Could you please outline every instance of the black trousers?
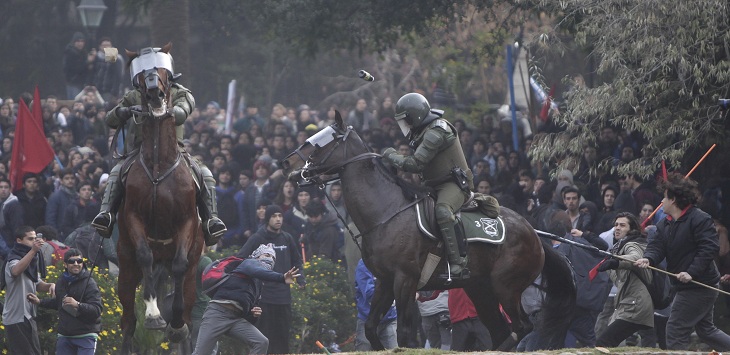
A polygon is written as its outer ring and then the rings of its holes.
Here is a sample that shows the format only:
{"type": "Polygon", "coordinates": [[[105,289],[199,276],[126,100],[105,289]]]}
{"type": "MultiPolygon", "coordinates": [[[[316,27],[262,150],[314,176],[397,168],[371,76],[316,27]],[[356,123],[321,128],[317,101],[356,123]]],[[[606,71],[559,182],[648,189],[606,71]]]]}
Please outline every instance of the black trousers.
{"type": "Polygon", "coordinates": [[[262,310],[262,313],[255,325],[269,341],[268,354],[290,354],[289,345],[290,331],[292,320],[292,315],[291,304],[276,304],[260,303],[259,306],[262,310]]]}
{"type": "Polygon", "coordinates": [[[608,325],[605,329],[602,334],[600,334],[596,342],[596,346],[607,347],[616,347],[624,340],[633,334],[637,331],[652,328],[647,326],[618,319],[608,325]]]}
{"type": "Polygon", "coordinates": [[[27,355],[41,355],[41,349],[38,334],[37,324],[35,320],[25,318],[23,322],[13,324],[5,326],[5,332],[6,342],[10,354],[27,355]]]}

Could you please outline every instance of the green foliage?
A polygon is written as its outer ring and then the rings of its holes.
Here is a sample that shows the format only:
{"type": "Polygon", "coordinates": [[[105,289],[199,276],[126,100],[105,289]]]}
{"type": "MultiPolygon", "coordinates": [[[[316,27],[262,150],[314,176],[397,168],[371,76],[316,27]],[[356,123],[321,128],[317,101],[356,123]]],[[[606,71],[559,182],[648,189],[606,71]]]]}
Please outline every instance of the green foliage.
{"type": "Polygon", "coordinates": [[[727,3],[719,0],[708,0],[696,2],[670,2],[655,0],[636,2],[591,2],[583,0],[560,1],[564,22],[572,22],[578,43],[590,48],[599,82],[591,87],[577,87],[567,95],[567,110],[558,119],[567,129],[565,133],[552,134],[536,142],[535,157],[543,161],[559,161],[561,168],[574,166],[579,161],[585,144],[599,143],[601,127],[616,126],[644,136],[647,142],[644,147],[643,157],[622,165],[616,165],[607,160],[600,163],[599,170],[622,173],[637,172],[645,176],[652,174],[664,158],[671,168],[682,168],[685,172],[712,143],[723,143],[727,133],[724,115],[717,106],[717,99],[727,97],[730,72],[727,49],[730,32],[727,3]]]}
{"type": "MultiPolygon", "coordinates": [[[[344,268],[328,259],[322,259],[316,256],[304,264],[304,272],[307,282],[305,289],[300,289],[293,284],[292,288],[293,308],[292,315],[293,321],[290,348],[293,353],[319,353],[320,351],[314,343],[319,340],[326,346],[334,342],[340,344],[344,342],[354,333],[356,325],[356,308],[354,304],[354,299],[347,282],[347,274],[344,268]],[[329,331],[333,329],[336,335],[329,331]]],[[[342,351],[346,351],[350,347],[345,347],[342,351]]]]}

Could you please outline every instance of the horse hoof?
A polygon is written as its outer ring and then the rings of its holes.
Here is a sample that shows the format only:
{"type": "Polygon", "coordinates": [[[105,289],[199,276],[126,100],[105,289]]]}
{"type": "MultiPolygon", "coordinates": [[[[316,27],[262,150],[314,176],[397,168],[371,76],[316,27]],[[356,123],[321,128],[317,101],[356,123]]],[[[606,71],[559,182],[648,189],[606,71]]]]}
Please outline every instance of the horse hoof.
{"type": "Polygon", "coordinates": [[[166,321],[160,316],[155,316],[157,317],[151,317],[145,318],[144,325],[145,329],[158,330],[162,330],[163,328],[164,330],[167,325],[166,321]]]}
{"type": "Polygon", "coordinates": [[[169,323],[166,328],[166,334],[168,339],[173,343],[179,343],[188,338],[189,332],[187,325],[185,324],[180,328],[173,328],[169,323]]]}

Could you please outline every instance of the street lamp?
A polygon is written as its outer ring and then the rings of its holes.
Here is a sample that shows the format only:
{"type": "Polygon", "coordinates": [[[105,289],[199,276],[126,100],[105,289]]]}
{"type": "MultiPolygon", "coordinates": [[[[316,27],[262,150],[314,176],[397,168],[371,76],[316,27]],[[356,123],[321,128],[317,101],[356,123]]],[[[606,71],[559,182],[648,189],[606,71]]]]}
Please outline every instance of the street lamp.
{"type": "Polygon", "coordinates": [[[95,40],[95,32],[101,22],[103,15],[107,8],[102,0],[81,0],[80,4],[77,6],[81,19],[82,25],[89,31],[91,39],[91,44],[92,48],[96,45],[95,40]]]}

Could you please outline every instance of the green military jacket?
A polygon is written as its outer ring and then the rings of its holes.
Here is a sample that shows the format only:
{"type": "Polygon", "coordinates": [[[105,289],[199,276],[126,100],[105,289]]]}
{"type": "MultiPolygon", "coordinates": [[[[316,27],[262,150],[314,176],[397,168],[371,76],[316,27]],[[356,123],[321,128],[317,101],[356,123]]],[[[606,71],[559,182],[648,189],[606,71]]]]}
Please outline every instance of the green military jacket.
{"type": "Polygon", "coordinates": [[[417,147],[413,156],[405,156],[397,154],[391,154],[388,159],[397,167],[407,172],[420,173],[427,185],[439,185],[443,182],[450,181],[451,170],[458,166],[467,173],[469,188],[473,190],[473,176],[468,166],[455,128],[445,119],[439,118],[430,123],[414,137],[413,142],[417,147]]]}
{"type": "MultiPolygon", "coordinates": [[[[195,106],[195,102],[190,90],[179,84],[173,83],[171,90],[172,105],[182,108],[186,114],[183,118],[176,118],[176,131],[178,142],[182,143],[184,131],[184,123],[186,119],[190,114],[195,106]]],[[[120,107],[129,107],[141,104],[141,92],[138,90],[132,90],[127,93],[114,108],[107,112],[105,119],[106,124],[111,128],[118,129],[126,123],[116,115],[116,109],[120,107]]],[[[132,122],[129,128],[129,132],[134,138],[133,148],[138,148],[141,144],[142,135],[138,134],[142,124],[137,124],[133,118],[129,121],[132,122]]]]}

